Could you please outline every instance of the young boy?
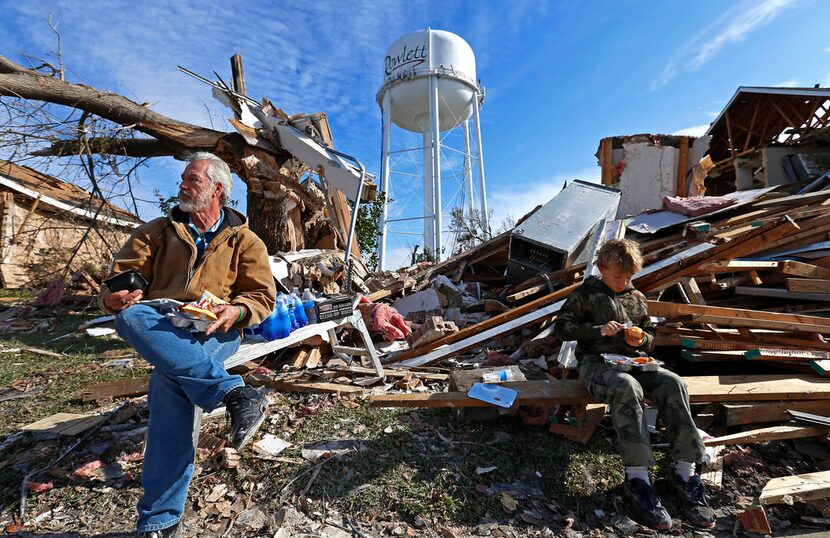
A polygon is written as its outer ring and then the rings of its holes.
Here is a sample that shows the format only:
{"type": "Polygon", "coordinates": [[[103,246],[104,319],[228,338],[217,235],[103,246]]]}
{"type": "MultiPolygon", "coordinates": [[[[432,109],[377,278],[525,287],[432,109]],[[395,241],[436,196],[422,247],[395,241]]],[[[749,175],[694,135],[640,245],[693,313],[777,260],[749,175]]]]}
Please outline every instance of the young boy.
{"type": "Polygon", "coordinates": [[[636,243],[628,240],[611,240],[603,244],[598,252],[596,262],[602,278],[590,277],[570,295],[561,310],[555,324],[555,336],[564,341],[577,340],[576,356],[579,362],[579,374],[591,395],[599,401],[609,405],[626,473],[625,496],[633,506],[635,520],[656,530],[669,530],[672,520],[662,505],[649,479],[648,467],[654,465],[644,409],[644,395],[656,404],[671,445],[671,453],[676,463],[669,482],[677,493],[689,522],[701,528],[712,528],[715,524],[713,511],[708,504],[705,490],[695,470],[695,463],[701,461],[705,449],[691,414],[687,387],[679,376],[662,368],[652,371],[620,371],[605,363],[602,352],[630,356],[644,356],[654,348],[655,329],[648,315],[645,296],[631,286],[631,277],[642,268],[642,258],[636,243]],[[624,327],[629,322],[634,324],[629,330],[624,327]]]}

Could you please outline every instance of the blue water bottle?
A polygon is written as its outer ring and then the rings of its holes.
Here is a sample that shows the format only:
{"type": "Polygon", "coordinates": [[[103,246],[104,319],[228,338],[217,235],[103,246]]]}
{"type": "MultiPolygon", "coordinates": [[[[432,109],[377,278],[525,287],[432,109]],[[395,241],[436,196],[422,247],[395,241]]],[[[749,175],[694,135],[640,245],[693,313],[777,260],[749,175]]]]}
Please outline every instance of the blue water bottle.
{"type": "Polygon", "coordinates": [[[295,287],[292,292],[289,298],[293,302],[295,309],[294,307],[295,316],[300,327],[308,326],[308,320],[305,312],[303,303],[299,296],[297,287],[295,287]]]}

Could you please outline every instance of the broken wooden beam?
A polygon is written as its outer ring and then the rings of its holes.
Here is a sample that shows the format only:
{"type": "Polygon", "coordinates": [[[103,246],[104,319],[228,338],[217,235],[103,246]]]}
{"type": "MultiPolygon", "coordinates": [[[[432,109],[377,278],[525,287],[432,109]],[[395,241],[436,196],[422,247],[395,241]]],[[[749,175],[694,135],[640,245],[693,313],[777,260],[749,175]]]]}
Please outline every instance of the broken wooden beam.
{"type": "Polygon", "coordinates": [[[134,397],[146,394],[148,390],[150,377],[135,378],[102,383],[88,386],[82,390],[81,397],[84,402],[123,397],[134,397]]]}
{"type": "MultiPolygon", "coordinates": [[[[494,316],[486,320],[434,341],[415,350],[404,351],[389,358],[390,363],[401,362],[414,357],[420,357],[441,346],[461,343],[466,339],[476,341],[471,343],[470,347],[498,335],[504,334],[508,331],[515,330],[524,326],[520,323],[510,324],[529,314],[536,314],[546,309],[550,310],[549,315],[556,313],[561,305],[555,308],[550,308],[551,305],[568,296],[579,284],[574,284],[523,305],[494,316]],[[491,333],[490,337],[482,339],[482,335],[491,333]],[[501,328],[506,332],[499,332],[501,328]]],[[[409,365],[422,366],[432,364],[433,360],[429,358],[426,362],[409,365]]],[[[465,346],[461,346],[452,353],[458,353],[465,346]]],[[[535,318],[527,323],[541,319],[544,315],[535,318]]],[[[438,358],[444,358],[450,355],[443,355],[438,358]]]]}
{"type": "Polygon", "coordinates": [[[774,478],[765,485],[757,500],[763,505],[768,505],[782,503],[801,502],[830,497],[830,471],[822,471],[812,473],[774,478]]]}
{"type": "Polygon", "coordinates": [[[818,426],[784,425],[779,425],[747,431],[715,438],[704,440],[704,445],[709,446],[743,444],[779,440],[799,438],[818,437],[825,435],[830,431],[830,427],[818,426]]]}
{"type": "MultiPolygon", "coordinates": [[[[739,375],[735,376],[695,376],[683,378],[688,387],[691,403],[797,400],[830,400],[830,379],[799,375],[739,375]]],[[[558,380],[554,381],[530,381],[510,382],[502,384],[517,391],[516,405],[573,405],[596,403],[579,380],[558,380]]],[[[377,407],[484,407],[490,404],[467,397],[465,392],[437,392],[433,393],[375,395],[370,398],[370,406],[377,407]]]]}

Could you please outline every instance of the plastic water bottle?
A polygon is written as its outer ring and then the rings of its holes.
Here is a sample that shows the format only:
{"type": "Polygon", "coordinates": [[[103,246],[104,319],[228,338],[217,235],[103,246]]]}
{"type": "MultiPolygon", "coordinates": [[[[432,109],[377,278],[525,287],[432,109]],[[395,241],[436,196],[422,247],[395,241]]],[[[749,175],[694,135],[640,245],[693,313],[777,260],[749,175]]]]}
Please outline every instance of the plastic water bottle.
{"type": "Polygon", "coordinates": [[[299,327],[303,327],[308,325],[308,320],[305,312],[303,303],[299,295],[297,287],[295,287],[292,292],[289,298],[293,303],[295,308],[294,307],[295,316],[297,320],[299,327]]]}
{"type": "Polygon", "coordinates": [[[289,320],[288,309],[282,298],[278,298],[275,308],[271,315],[259,325],[258,331],[261,336],[269,341],[287,337],[291,331],[290,318],[289,320]]]}
{"type": "Polygon", "coordinates": [[[482,373],[482,379],[485,383],[489,383],[511,381],[517,380],[518,377],[512,370],[504,369],[500,370],[482,373]]]}
{"type": "Polygon", "coordinates": [[[285,306],[287,307],[288,316],[290,325],[290,329],[292,332],[299,327],[295,314],[295,307],[293,301],[291,301],[289,296],[284,294],[280,294],[280,298],[285,306]]]}
{"type": "Polygon", "coordinates": [[[306,288],[302,296],[303,306],[307,319],[310,324],[317,323],[317,320],[315,304],[315,299],[313,294],[308,287],[306,288]]]}

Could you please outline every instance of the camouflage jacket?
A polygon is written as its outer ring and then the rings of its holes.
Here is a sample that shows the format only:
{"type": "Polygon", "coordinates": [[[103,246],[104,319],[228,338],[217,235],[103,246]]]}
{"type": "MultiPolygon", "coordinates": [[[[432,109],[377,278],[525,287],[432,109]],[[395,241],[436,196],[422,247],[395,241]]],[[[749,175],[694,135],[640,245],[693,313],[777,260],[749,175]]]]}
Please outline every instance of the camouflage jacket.
{"type": "Polygon", "coordinates": [[[653,349],[656,331],[648,315],[646,299],[642,293],[630,286],[621,292],[615,293],[597,277],[589,277],[583,284],[571,293],[557,316],[554,331],[556,337],[563,341],[577,340],[576,357],[580,361],[588,357],[597,357],[602,353],[611,353],[629,356],[644,356],[653,349]],[[635,348],[627,344],[622,331],[613,336],[605,337],[601,335],[601,326],[612,320],[623,323],[631,321],[646,332],[643,344],[635,348]]]}

